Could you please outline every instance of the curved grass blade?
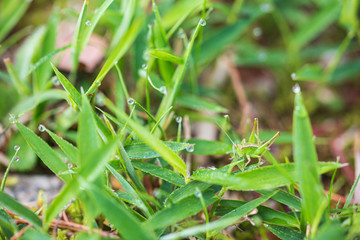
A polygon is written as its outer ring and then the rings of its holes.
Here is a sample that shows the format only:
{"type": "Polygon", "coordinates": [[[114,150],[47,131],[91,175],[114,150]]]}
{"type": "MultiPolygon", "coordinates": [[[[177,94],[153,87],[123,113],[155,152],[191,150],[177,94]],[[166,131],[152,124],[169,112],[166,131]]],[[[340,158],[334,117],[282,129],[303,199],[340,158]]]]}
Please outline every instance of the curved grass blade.
{"type": "Polygon", "coordinates": [[[77,148],[67,141],[62,138],[58,136],[49,130],[47,128],[46,131],[56,143],[68,158],[69,161],[76,165],[78,164],[78,160],[79,152],[77,148]]]}
{"type": "Polygon", "coordinates": [[[143,19],[140,17],[135,20],[130,27],[123,37],[116,46],[106,61],[103,66],[93,83],[90,87],[86,93],[88,95],[94,93],[99,86],[100,86],[102,81],[106,75],[111,69],[114,65],[126,52],[134,41],[139,32],[143,22],[143,19]]]}
{"type": "Polygon", "coordinates": [[[181,106],[190,108],[196,110],[205,110],[213,112],[225,113],[229,110],[225,108],[220,105],[203,98],[199,97],[199,96],[187,94],[187,95],[178,96],[177,99],[176,104],[177,104],[181,106]]]}
{"type": "Polygon", "coordinates": [[[233,151],[232,145],[223,142],[206,140],[202,139],[190,139],[189,138],[188,143],[192,144],[196,144],[195,145],[194,151],[190,153],[192,154],[205,155],[214,155],[227,154],[233,151]]]}
{"type": "Polygon", "coordinates": [[[0,192],[0,205],[5,208],[15,213],[31,223],[31,224],[37,228],[41,228],[42,226],[42,221],[31,211],[22,205],[14,199],[7,194],[3,192],[0,192]]]}
{"type": "Polygon", "coordinates": [[[20,123],[16,121],[16,125],[18,129],[28,144],[34,151],[47,167],[53,172],[61,179],[65,182],[69,182],[71,176],[59,174],[63,172],[68,171],[68,167],[66,165],[63,161],[47,143],[38,136],[32,131],[20,123]]]}
{"type": "Polygon", "coordinates": [[[68,79],[61,73],[58,70],[52,63],[50,63],[58,79],[67,93],[69,94],[70,101],[76,104],[74,107],[80,108],[81,104],[81,100],[82,98],[80,94],[68,79]]]}
{"type": "Polygon", "coordinates": [[[0,43],[16,24],[24,14],[29,6],[30,2],[21,0],[19,1],[8,1],[8,7],[11,3],[12,4],[14,5],[9,7],[11,8],[8,8],[3,6],[1,6],[5,8],[0,10],[2,15],[1,17],[0,28],[0,43]]]}
{"type": "MultiPolygon", "coordinates": [[[[278,211],[269,207],[261,206],[257,206],[258,211],[257,215],[261,217],[262,221],[269,224],[273,224],[280,225],[288,227],[293,227],[297,228],[299,227],[299,223],[297,219],[293,216],[284,212],[278,211]]],[[[232,210],[241,206],[242,206],[248,202],[243,201],[231,200],[221,200],[218,207],[216,209],[216,215],[218,216],[222,216],[226,214],[232,210]]]]}
{"type": "Polygon", "coordinates": [[[315,218],[324,196],[323,191],[323,187],[320,181],[317,156],[310,120],[302,99],[301,93],[300,91],[295,94],[295,103],[293,117],[293,138],[294,160],[296,168],[296,172],[300,186],[300,192],[302,199],[302,213],[308,223],[312,224],[315,218]]]}
{"type": "Polygon", "coordinates": [[[62,99],[66,100],[67,96],[65,92],[61,90],[53,89],[51,89],[29,97],[24,99],[15,106],[11,111],[13,114],[17,115],[21,115],[31,110],[41,103],[50,100],[57,100],[62,99]]]}
{"type": "Polygon", "coordinates": [[[20,95],[29,95],[30,93],[30,91],[28,86],[26,83],[22,82],[10,59],[5,57],[4,62],[10,77],[10,79],[15,88],[20,95]]]}
{"type": "Polygon", "coordinates": [[[152,240],[156,239],[154,232],[150,228],[143,225],[136,219],[134,215],[130,214],[129,210],[123,207],[124,206],[115,201],[112,197],[102,190],[100,190],[97,186],[93,185],[90,192],[93,201],[98,204],[99,209],[103,213],[105,217],[109,219],[110,221],[124,238],[130,240],[137,239],[152,240]]]}
{"type": "MultiPolygon", "coordinates": [[[[139,143],[134,143],[136,144],[128,145],[125,148],[125,149],[128,155],[131,159],[143,159],[156,158],[161,156],[161,155],[150,148],[147,144],[139,143]]],[[[189,144],[188,143],[168,142],[161,142],[163,143],[173,151],[176,152],[184,151],[189,144]]]]}
{"type": "Polygon", "coordinates": [[[50,205],[43,220],[47,223],[50,223],[69,202],[80,193],[80,186],[86,188],[88,184],[94,181],[103,171],[107,163],[110,159],[115,149],[118,139],[114,139],[95,151],[87,162],[87,165],[81,166],[81,168],[78,175],[74,178],[63,188],[59,194],[53,201],[50,205]]]}
{"type": "Polygon", "coordinates": [[[165,202],[165,206],[169,206],[169,204],[178,202],[184,199],[193,195],[194,195],[195,190],[198,189],[201,191],[203,191],[211,187],[211,184],[206,183],[197,181],[190,181],[192,182],[188,183],[182,187],[177,189],[171,193],[168,197],[165,202]]]}
{"type": "Polygon", "coordinates": [[[84,0],[81,11],[78,18],[73,37],[71,47],[71,63],[74,71],[76,72],[77,70],[80,54],[80,49],[83,31],[83,30],[85,26],[85,21],[86,13],[88,5],[88,0],[84,0]]]}
{"type": "Polygon", "coordinates": [[[274,225],[270,224],[263,225],[275,235],[281,239],[284,240],[302,240],[305,238],[305,234],[302,233],[293,229],[281,226],[274,225]]]}
{"type": "MultiPolygon", "coordinates": [[[[250,191],[257,190],[274,188],[286,185],[292,183],[291,179],[283,175],[283,171],[287,172],[289,176],[293,176],[294,180],[298,180],[302,177],[297,175],[295,164],[291,163],[289,164],[279,164],[275,166],[267,166],[248,171],[242,172],[235,175],[230,175],[223,171],[206,169],[202,169],[195,171],[191,178],[192,179],[209,183],[221,185],[225,186],[233,190],[243,190],[250,191]]],[[[342,167],[343,165],[335,163],[330,163],[320,162],[316,165],[319,169],[319,172],[323,173],[336,168],[342,167]]]]}
{"type": "Polygon", "coordinates": [[[160,238],[162,240],[166,240],[184,238],[201,233],[207,232],[213,230],[214,230],[213,234],[228,226],[232,225],[232,224],[261,204],[269,199],[272,195],[277,192],[274,192],[266,195],[249,202],[238,208],[225,215],[218,220],[208,223],[210,224],[205,224],[189,228],[177,233],[168,234],[160,238]]]}
{"type": "Polygon", "coordinates": [[[113,111],[118,118],[128,123],[128,125],[137,135],[141,139],[156,152],[160,154],[160,156],[177,170],[184,176],[187,177],[187,168],[183,160],[174,152],[161,141],[149,133],[148,130],[131,119],[129,117],[126,113],[115,107],[111,102],[107,100],[105,105],[112,111],[113,111]]]}
{"type": "MultiPolygon", "coordinates": [[[[122,175],[117,172],[114,168],[109,165],[107,165],[107,168],[119,182],[126,191],[131,196],[134,203],[137,206],[145,213],[147,217],[150,217],[152,215],[149,210],[146,206],[145,204],[137,193],[133,188],[126,180],[122,175]]],[[[152,212],[153,212],[151,208],[150,208],[152,212]]]]}
{"type": "Polygon", "coordinates": [[[166,51],[160,49],[156,49],[148,52],[150,55],[154,57],[164,61],[168,61],[177,64],[183,64],[184,62],[184,60],[180,57],[174,56],[176,55],[171,54],[166,51]]]}
{"type": "MultiPolygon", "coordinates": [[[[156,213],[153,217],[143,224],[144,225],[153,229],[159,229],[173,224],[184,219],[193,215],[203,209],[202,203],[201,203],[200,199],[193,195],[168,207],[156,213]]],[[[203,197],[205,201],[206,206],[208,206],[214,202],[215,202],[217,198],[215,194],[214,194],[212,190],[207,190],[203,193],[203,197]]]]}
{"type": "Polygon", "coordinates": [[[142,171],[150,174],[160,178],[178,186],[182,186],[186,184],[185,183],[184,178],[170,170],[162,167],[157,166],[157,165],[139,161],[133,161],[132,164],[135,168],[142,171]]]}
{"type": "Polygon", "coordinates": [[[78,133],[77,140],[77,144],[79,151],[79,162],[80,166],[84,166],[88,164],[88,160],[89,160],[93,152],[100,147],[102,143],[100,138],[97,132],[97,125],[95,120],[94,113],[85,95],[82,98],[82,107],[80,112],[79,121],[78,133]]]}

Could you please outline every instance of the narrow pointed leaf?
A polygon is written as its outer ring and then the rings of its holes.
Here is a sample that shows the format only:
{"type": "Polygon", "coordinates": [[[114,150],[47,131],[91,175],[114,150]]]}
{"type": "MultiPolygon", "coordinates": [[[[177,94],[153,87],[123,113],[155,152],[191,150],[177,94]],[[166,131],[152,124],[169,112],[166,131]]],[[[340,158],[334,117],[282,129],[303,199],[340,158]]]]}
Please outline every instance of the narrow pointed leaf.
{"type": "Polygon", "coordinates": [[[42,228],[42,221],[31,211],[4,192],[0,192],[0,205],[5,208],[15,213],[21,217],[28,221],[34,226],[38,228],[42,228]]]}
{"type": "Polygon", "coordinates": [[[157,165],[139,161],[133,161],[132,163],[135,168],[160,178],[178,186],[182,186],[186,184],[184,178],[170,170],[162,167],[157,166],[157,165]]]}
{"type": "Polygon", "coordinates": [[[304,234],[300,232],[293,229],[281,226],[274,225],[270,224],[266,224],[265,227],[271,231],[272,233],[278,237],[283,240],[303,240],[305,236],[304,234]]]}
{"type": "Polygon", "coordinates": [[[302,99],[301,92],[295,93],[295,103],[293,117],[293,138],[294,160],[296,168],[296,172],[298,176],[298,180],[300,184],[300,192],[302,199],[302,211],[308,223],[312,224],[320,207],[323,197],[323,188],[320,180],[317,155],[310,121],[308,114],[302,99]]]}
{"type": "Polygon", "coordinates": [[[158,60],[168,61],[177,64],[183,64],[184,62],[184,60],[180,57],[178,57],[163,50],[157,49],[149,51],[149,54],[154,57],[160,59],[158,60]]]}
{"type": "Polygon", "coordinates": [[[34,151],[47,167],[65,182],[68,182],[71,178],[67,175],[58,175],[59,173],[64,172],[68,170],[68,168],[61,158],[57,155],[53,149],[43,140],[32,131],[20,123],[16,121],[16,126],[17,126],[20,132],[25,139],[28,144],[34,151]]]}
{"type": "Polygon", "coordinates": [[[74,102],[77,106],[77,107],[81,106],[81,96],[80,94],[68,79],[61,73],[59,71],[51,62],[51,65],[58,79],[67,93],[68,93],[73,103],[74,102]]]}
{"type": "MultiPolygon", "coordinates": [[[[298,176],[295,168],[295,164],[292,163],[288,164],[282,164],[262,167],[257,169],[252,170],[243,172],[235,175],[230,175],[223,171],[206,169],[202,169],[195,171],[191,178],[195,180],[201,181],[214,184],[222,185],[234,190],[249,190],[247,191],[266,189],[274,188],[286,185],[292,183],[291,179],[283,175],[283,171],[287,171],[288,175],[293,177],[295,181],[299,181],[300,176],[298,176]]],[[[331,163],[319,162],[317,165],[321,174],[332,169],[338,168],[344,166],[336,163],[331,163]]]]}
{"type": "MultiPolygon", "coordinates": [[[[125,149],[128,155],[131,159],[146,159],[160,157],[160,154],[156,152],[146,144],[140,143],[135,143],[137,144],[127,145],[125,149]]],[[[189,144],[188,143],[168,142],[162,142],[173,151],[176,152],[184,151],[189,144]]]]}
{"type": "Polygon", "coordinates": [[[79,152],[78,154],[78,149],[70,143],[62,138],[58,136],[49,130],[47,128],[46,131],[61,149],[69,159],[71,162],[77,165],[78,163],[78,158],[79,152]]]}

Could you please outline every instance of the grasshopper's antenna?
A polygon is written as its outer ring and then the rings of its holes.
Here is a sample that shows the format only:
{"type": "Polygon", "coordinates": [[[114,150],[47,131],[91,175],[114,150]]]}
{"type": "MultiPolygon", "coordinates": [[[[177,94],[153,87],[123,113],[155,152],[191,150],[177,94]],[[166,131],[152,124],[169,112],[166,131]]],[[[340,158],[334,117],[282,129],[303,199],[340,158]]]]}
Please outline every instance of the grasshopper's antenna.
{"type": "Polygon", "coordinates": [[[234,146],[237,145],[235,143],[228,134],[219,123],[215,120],[215,121],[218,126],[225,134],[227,136],[234,146]]]}

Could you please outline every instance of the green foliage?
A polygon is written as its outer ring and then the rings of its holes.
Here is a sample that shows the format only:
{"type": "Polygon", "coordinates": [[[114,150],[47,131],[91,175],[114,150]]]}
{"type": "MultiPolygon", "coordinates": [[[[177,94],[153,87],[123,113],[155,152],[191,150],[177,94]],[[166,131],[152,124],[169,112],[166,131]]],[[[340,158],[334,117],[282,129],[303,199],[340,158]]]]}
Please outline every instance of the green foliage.
{"type": "MultiPolygon", "coordinates": [[[[310,116],[319,124],[317,112],[338,111],[345,115],[350,100],[342,98],[332,85],[352,87],[351,79],[358,74],[360,63],[357,58],[359,30],[357,14],[358,1],[281,1],[219,1],[197,0],[165,1],[133,0],[81,1],[81,10],[63,9],[62,3],[31,3],[27,1],[5,0],[0,3],[0,54],[7,54],[0,72],[0,148],[5,150],[10,162],[5,171],[0,190],[0,237],[7,240],[19,234],[24,239],[50,239],[55,233],[60,240],[70,231],[74,239],[178,239],[190,237],[201,239],[229,239],[225,234],[237,238],[238,230],[231,230],[230,226],[237,225],[253,238],[264,237],[269,231],[281,239],[352,239],[360,236],[358,206],[352,204],[360,174],[352,186],[344,187],[349,193],[344,206],[334,206],[325,195],[327,173],[347,165],[329,160],[329,156],[316,150],[318,145],[327,146],[328,138],[314,139],[315,127],[311,125],[310,116]],[[49,202],[39,199],[37,208],[29,208],[6,193],[8,178],[15,171],[27,171],[39,166],[38,160],[64,183],[61,191],[49,202]],[[100,38],[109,44],[95,70],[84,74],[82,56],[91,56],[87,50],[92,38],[100,38]],[[47,14],[47,23],[30,29],[26,20],[42,4],[53,11],[47,14]],[[63,21],[72,22],[74,30],[70,43],[57,44],[62,33],[57,30],[63,21]],[[216,123],[221,129],[219,138],[208,140],[197,137],[203,123],[209,130],[216,123]],[[255,120],[251,131],[249,123],[253,114],[259,115],[262,121],[255,120]],[[260,131],[258,124],[263,121],[273,129],[260,131]],[[232,85],[224,83],[224,73],[229,73],[232,85]],[[64,71],[64,61],[70,63],[70,73],[64,71]],[[267,85],[269,76],[273,76],[272,88],[267,85]],[[299,80],[303,90],[297,84],[291,89],[294,80],[299,80]],[[258,78],[251,78],[262,72],[270,73],[258,78]],[[256,85],[260,92],[249,90],[251,85],[256,85]],[[212,167],[204,168],[197,159],[212,167]],[[256,230],[243,223],[252,222],[256,230]],[[228,116],[220,117],[224,113],[232,115],[231,123],[228,116]],[[227,194],[238,199],[226,200],[227,194]],[[239,125],[236,132],[230,125],[239,125]],[[277,127],[285,129],[279,133],[277,127]],[[240,103],[240,113],[236,101],[240,103]]],[[[333,174],[329,196],[341,186],[343,176],[333,174]]],[[[355,110],[350,122],[358,119],[355,110]]]]}

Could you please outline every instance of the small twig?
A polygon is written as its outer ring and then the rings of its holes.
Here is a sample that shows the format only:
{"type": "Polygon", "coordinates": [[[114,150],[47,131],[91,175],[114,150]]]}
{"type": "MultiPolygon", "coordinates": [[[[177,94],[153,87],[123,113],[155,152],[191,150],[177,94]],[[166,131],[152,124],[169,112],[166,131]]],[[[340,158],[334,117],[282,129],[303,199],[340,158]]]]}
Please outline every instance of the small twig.
{"type": "Polygon", "coordinates": [[[12,236],[10,239],[11,240],[15,240],[19,238],[24,234],[26,230],[30,229],[32,226],[30,223],[28,226],[27,224],[27,226],[23,228],[12,236]]]}
{"type": "Polygon", "coordinates": [[[59,221],[61,220],[62,213],[61,212],[56,220],[55,227],[54,225],[53,232],[53,238],[56,238],[59,221]]]}

